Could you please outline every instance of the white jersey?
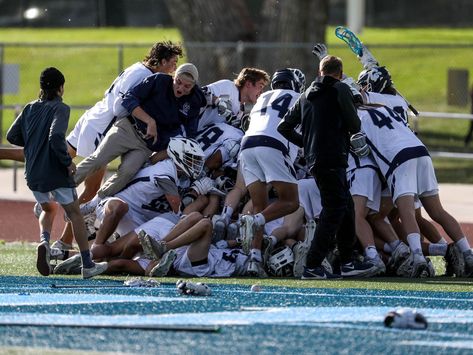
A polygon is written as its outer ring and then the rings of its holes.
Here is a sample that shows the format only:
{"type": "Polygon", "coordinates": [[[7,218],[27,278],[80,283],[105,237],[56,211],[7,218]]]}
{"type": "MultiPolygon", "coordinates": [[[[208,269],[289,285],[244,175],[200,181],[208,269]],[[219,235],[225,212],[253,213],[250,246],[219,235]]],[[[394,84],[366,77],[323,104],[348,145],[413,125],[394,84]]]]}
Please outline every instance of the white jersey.
{"type": "Polygon", "coordinates": [[[182,276],[213,277],[222,277],[241,276],[245,274],[246,270],[246,265],[249,259],[249,256],[245,254],[239,249],[227,249],[229,248],[220,249],[211,244],[209,248],[207,263],[199,265],[193,266],[187,255],[188,250],[188,246],[183,247],[176,249],[177,253],[177,256],[173,264],[174,269],[182,276]]]}
{"type": "Polygon", "coordinates": [[[292,90],[279,89],[277,90],[271,90],[264,93],[259,97],[250,114],[250,122],[248,130],[245,133],[245,138],[250,137],[263,136],[270,137],[280,142],[286,149],[291,161],[294,162],[297,156],[298,151],[298,147],[282,136],[277,130],[278,125],[288,110],[288,109],[292,107],[299,97],[300,94],[292,90]]]}
{"type": "Polygon", "coordinates": [[[407,103],[400,95],[396,95],[384,94],[372,92],[365,92],[367,104],[375,104],[382,105],[386,106],[390,108],[395,112],[402,117],[405,122],[408,123],[408,113],[409,109],[407,103]]]}
{"type": "Polygon", "coordinates": [[[123,95],[149,75],[154,73],[141,62],[137,62],[124,70],[114,81],[110,87],[105,91],[103,99],[98,102],[81,116],[73,130],[66,139],[77,151],[77,156],[86,157],[92,153],[97,147],[107,132],[116,120],[128,115],[127,110],[121,105],[123,95]]]}
{"type": "MultiPolygon", "coordinates": [[[[230,100],[232,104],[232,112],[234,116],[238,115],[240,112],[240,107],[241,105],[239,95],[239,90],[232,81],[228,80],[222,80],[215,82],[208,85],[203,88],[204,90],[210,92],[214,96],[218,97],[223,96],[227,96],[230,100]]],[[[219,123],[224,123],[226,122],[225,118],[219,115],[216,109],[209,105],[204,111],[200,117],[198,127],[198,131],[202,131],[206,126],[219,123]]]]}
{"type": "Polygon", "coordinates": [[[171,159],[167,159],[141,169],[127,185],[124,189],[114,196],[128,202],[129,210],[144,217],[147,221],[160,214],[172,211],[165,196],[165,192],[158,182],[161,180],[167,181],[175,186],[176,196],[177,194],[177,188],[176,183],[178,179],[175,165],[171,159]]]}
{"type": "Polygon", "coordinates": [[[367,137],[367,141],[371,149],[372,155],[385,178],[388,179],[399,165],[408,160],[429,155],[423,143],[417,137],[407,126],[403,119],[391,109],[387,107],[380,107],[376,108],[368,107],[363,107],[358,110],[358,115],[361,121],[362,129],[365,133],[367,137]]]}
{"type": "Polygon", "coordinates": [[[244,135],[243,131],[226,123],[217,123],[205,127],[202,131],[198,132],[196,139],[200,144],[205,155],[206,160],[218,150],[221,150],[223,162],[222,167],[233,166],[236,162],[236,156],[238,152],[241,139],[244,135]],[[236,152],[228,152],[233,149],[236,149],[236,152]]]}

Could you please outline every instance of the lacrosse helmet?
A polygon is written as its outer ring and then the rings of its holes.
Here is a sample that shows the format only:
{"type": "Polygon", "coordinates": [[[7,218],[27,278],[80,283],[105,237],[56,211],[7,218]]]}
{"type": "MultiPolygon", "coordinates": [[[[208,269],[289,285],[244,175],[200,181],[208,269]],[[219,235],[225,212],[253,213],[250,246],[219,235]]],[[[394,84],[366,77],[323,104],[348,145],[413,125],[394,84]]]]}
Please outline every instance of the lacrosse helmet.
{"type": "Polygon", "coordinates": [[[370,69],[363,70],[359,75],[357,83],[364,90],[378,93],[382,93],[386,89],[393,85],[389,71],[383,66],[381,67],[374,67],[370,69]]]}
{"type": "Polygon", "coordinates": [[[284,68],[286,69],[281,69],[276,71],[273,75],[271,79],[271,90],[280,89],[286,89],[293,90],[299,93],[303,92],[300,80],[292,70],[288,68],[284,68]]]}
{"type": "Polygon", "coordinates": [[[302,93],[305,90],[306,82],[305,76],[303,72],[300,69],[296,68],[288,68],[291,70],[298,80],[300,85],[300,91],[298,92],[302,93]]]}
{"type": "Polygon", "coordinates": [[[179,168],[183,170],[185,174],[191,178],[195,179],[199,177],[203,169],[205,159],[205,155],[198,142],[190,138],[178,137],[172,137],[167,148],[167,154],[179,168]]]}
{"type": "Polygon", "coordinates": [[[215,179],[215,184],[216,188],[222,192],[227,193],[231,191],[234,187],[235,183],[231,178],[223,175],[219,176],[215,179]]]}
{"type": "Polygon", "coordinates": [[[284,247],[277,248],[272,252],[268,260],[268,270],[271,275],[281,277],[289,277],[293,276],[294,256],[293,251],[287,246],[282,246],[284,247]]]}

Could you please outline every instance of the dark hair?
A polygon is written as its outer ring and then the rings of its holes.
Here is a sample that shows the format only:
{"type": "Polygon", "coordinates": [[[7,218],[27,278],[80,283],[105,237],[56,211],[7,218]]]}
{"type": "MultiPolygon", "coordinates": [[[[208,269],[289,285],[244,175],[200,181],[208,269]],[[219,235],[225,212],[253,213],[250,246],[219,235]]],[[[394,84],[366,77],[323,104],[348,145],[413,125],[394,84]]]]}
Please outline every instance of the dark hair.
{"type": "Polygon", "coordinates": [[[319,70],[325,74],[323,75],[340,75],[343,71],[343,66],[341,58],[329,55],[325,57],[321,61],[320,65],[319,70]]]}
{"type": "Polygon", "coordinates": [[[39,98],[43,100],[52,100],[60,95],[58,93],[59,88],[65,83],[65,79],[63,74],[56,68],[52,67],[48,67],[41,72],[40,77],[40,87],[41,89],[39,94],[39,98]]]}
{"type": "Polygon", "coordinates": [[[158,42],[154,44],[150,50],[148,55],[142,61],[152,66],[158,66],[163,59],[170,60],[174,56],[183,57],[183,51],[181,45],[173,44],[170,40],[165,42],[158,42]]]}
{"type": "Polygon", "coordinates": [[[267,84],[269,83],[270,79],[270,77],[268,73],[263,70],[255,68],[243,68],[236,79],[234,81],[235,85],[239,88],[243,87],[247,81],[251,82],[253,85],[257,82],[261,80],[262,80],[267,84]]]}

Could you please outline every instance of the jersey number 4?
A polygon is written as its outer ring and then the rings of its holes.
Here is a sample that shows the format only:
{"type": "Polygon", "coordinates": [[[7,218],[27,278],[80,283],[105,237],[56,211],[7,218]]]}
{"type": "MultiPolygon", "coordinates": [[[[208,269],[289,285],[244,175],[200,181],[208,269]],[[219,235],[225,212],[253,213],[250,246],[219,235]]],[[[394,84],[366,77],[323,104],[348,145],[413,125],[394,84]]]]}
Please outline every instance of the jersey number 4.
{"type": "MultiPolygon", "coordinates": [[[[286,113],[287,112],[292,99],[292,96],[289,94],[285,94],[275,99],[270,105],[272,109],[278,112],[278,116],[279,118],[283,118],[286,113]]],[[[263,107],[260,111],[262,115],[266,114],[268,107],[268,103],[272,96],[267,96],[264,101],[262,105],[263,107]]]]}

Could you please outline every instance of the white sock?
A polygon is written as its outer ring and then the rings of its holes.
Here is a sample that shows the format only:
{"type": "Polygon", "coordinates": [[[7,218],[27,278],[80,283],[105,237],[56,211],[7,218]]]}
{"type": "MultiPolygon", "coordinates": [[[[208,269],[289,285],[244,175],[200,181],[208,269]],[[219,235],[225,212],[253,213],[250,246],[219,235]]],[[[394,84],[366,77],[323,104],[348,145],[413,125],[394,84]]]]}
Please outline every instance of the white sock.
{"type": "Polygon", "coordinates": [[[262,261],[261,250],[257,249],[251,249],[250,252],[250,259],[255,261],[260,262],[262,261]]]}
{"type": "Polygon", "coordinates": [[[407,240],[410,248],[412,252],[414,252],[422,254],[421,243],[420,238],[420,234],[418,233],[412,233],[407,236],[407,240]]]}
{"type": "Polygon", "coordinates": [[[441,256],[445,256],[448,244],[438,243],[431,243],[428,248],[429,252],[429,255],[434,256],[440,255],[441,256]]]}
{"type": "Polygon", "coordinates": [[[394,241],[389,243],[389,244],[391,248],[393,252],[401,242],[400,240],[396,240],[394,241]]]}
{"type": "Polygon", "coordinates": [[[455,243],[462,253],[463,253],[469,250],[470,248],[469,242],[468,241],[466,237],[462,237],[461,239],[456,242],[455,243]]]}
{"type": "Polygon", "coordinates": [[[378,257],[378,254],[375,246],[371,245],[365,248],[365,254],[368,259],[374,259],[378,257]]]}
{"type": "Polygon", "coordinates": [[[222,213],[222,215],[224,218],[227,226],[230,220],[232,215],[233,215],[233,211],[234,211],[232,207],[228,206],[224,206],[222,213]]]}
{"type": "Polygon", "coordinates": [[[439,244],[448,244],[444,237],[440,237],[442,238],[436,243],[439,244]]]}
{"type": "Polygon", "coordinates": [[[392,253],[394,249],[393,250],[389,243],[385,243],[383,247],[383,251],[389,254],[391,254],[392,253]]]}
{"type": "Polygon", "coordinates": [[[257,213],[259,214],[254,215],[254,218],[256,225],[260,226],[264,226],[266,222],[265,218],[261,213],[257,213]]]}
{"type": "Polygon", "coordinates": [[[277,244],[278,240],[275,236],[271,235],[270,234],[269,238],[271,242],[272,247],[273,247],[277,244]]]}

